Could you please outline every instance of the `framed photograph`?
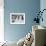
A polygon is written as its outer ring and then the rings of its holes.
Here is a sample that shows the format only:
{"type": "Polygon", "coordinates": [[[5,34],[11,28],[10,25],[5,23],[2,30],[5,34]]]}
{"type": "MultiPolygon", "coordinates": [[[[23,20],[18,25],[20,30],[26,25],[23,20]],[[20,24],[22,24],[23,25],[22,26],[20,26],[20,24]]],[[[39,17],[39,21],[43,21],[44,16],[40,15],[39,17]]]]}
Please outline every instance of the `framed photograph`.
{"type": "Polygon", "coordinates": [[[10,13],[10,24],[25,24],[25,13],[10,13]]]}

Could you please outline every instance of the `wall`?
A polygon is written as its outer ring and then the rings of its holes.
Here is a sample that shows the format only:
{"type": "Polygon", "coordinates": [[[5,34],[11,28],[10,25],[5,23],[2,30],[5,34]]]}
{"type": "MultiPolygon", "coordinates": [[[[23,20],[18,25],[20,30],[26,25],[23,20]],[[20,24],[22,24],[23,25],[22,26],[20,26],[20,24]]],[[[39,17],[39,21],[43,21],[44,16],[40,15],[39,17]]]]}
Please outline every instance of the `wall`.
{"type": "MultiPolygon", "coordinates": [[[[41,25],[46,27],[46,11],[44,11],[42,16],[43,18],[43,23],[41,20],[40,25],[41,25]]],[[[46,0],[40,0],[40,7],[41,11],[44,9],[46,9],[46,0]]]]}
{"type": "Polygon", "coordinates": [[[5,0],[0,0],[0,42],[4,41],[4,10],[3,5],[4,7],[3,3],[4,5],[3,1],[5,0]]]}
{"type": "Polygon", "coordinates": [[[36,15],[36,11],[37,13],[40,9],[40,0],[4,0],[4,36],[5,40],[10,41],[17,41],[21,38],[25,36],[30,30],[31,32],[32,26],[32,24],[36,24],[33,22],[34,17],[38,16],[36,15]],[[14,24],[16,25],[11,25],[10,22],[10,14],[11,12],[18,13],[25,13],[25,18],[26,16],[25,22],[26,22],[23,26],[22,24],[18,25],[14,24]]]}

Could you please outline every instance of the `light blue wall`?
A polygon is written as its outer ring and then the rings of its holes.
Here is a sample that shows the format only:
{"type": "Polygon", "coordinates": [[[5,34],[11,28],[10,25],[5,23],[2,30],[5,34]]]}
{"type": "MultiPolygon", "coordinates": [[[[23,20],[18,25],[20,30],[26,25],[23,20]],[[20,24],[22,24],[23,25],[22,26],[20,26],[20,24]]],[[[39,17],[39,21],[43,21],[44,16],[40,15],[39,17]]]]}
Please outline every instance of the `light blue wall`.
{"type": "Polygon", "coordinates": [[[4,36],[5,40],[12,41],[17,41],[21,38],[25,36],[31,29],[32,28],[32,24],[34,24],[33,21],[34,17],[38,16],[36,14],[36,12],[38,12],[40,8],[40,0],[4,0],[4,32],[5,38],[4,36]],[[20,13],[25,13],[26,20],[25,18],[26,23],[23,25],[22,24],[18,25],[14,24],[16,25],[11,25],[10,22],[10,14],[11,12],[20,13]]]}
{"type": "MultiPolygon", "coordinates": [[[[43,18],[43,23],[41,20],[40,25],[41,25],[46,27],[46,11],[44,11],[42,16],[43,18]]],[[[40,10],[43,11],[41,10],[46,9],[46,0],[41,0],[40,3],[40,10]]]]}

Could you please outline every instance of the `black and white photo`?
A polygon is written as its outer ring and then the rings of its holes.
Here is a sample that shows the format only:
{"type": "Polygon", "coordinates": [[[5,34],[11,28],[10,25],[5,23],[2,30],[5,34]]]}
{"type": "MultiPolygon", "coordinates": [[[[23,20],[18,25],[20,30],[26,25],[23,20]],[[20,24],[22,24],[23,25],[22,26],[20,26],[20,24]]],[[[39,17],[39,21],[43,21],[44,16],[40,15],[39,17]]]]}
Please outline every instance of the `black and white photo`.
{"type": "Polygon", "coordinates": [[[25,13],[10,13],[10,24],[25,24],[25,13]]]}

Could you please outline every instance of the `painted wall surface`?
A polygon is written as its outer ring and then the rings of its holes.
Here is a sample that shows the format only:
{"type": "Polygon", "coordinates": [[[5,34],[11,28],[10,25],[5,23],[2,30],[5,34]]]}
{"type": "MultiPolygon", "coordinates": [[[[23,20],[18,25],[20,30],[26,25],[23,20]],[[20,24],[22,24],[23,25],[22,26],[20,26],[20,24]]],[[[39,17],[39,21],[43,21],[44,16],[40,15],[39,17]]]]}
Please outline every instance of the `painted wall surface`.
{"type": "MultiPolygon", "coordinates": [[[[40,25],[41,25],[46,27],[46,10],[43,12],[42,18],[43,16],[43,23],[41,20],[40,25]]],[[[46,0],[41,0],[40,3],[40,7],[41,11],[44,9],[46,9],[46,4],[46,0]]]]}
{"type": "Polygon", "coordinates": [[[3,9],[4,4],[3,0],[0,0],[0,42],[4,41],[4,7],[3,9]]]}
{"type": "Polygon", "coordinates": [[[38,16],[36,14],[36,12],[38,12],[40,8],[40,0],[4,0],[4,34],[5,38],[4,36],[5,40],[10,41],[18,41],[19,39],[24,37],[28,32],[32,30],[32,24],[36,24],[33,22],[34,17],[38,16]],[[23,24],[19,24],[21,25],[17,24],[19,25],[16,24],[14,25],[12,24],[11,26],[10,21],[10,13],[13,13],[11,12],[18,13],[25,13],[25,22],[27,23],[23,24]]]}

